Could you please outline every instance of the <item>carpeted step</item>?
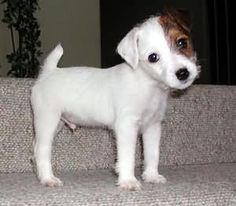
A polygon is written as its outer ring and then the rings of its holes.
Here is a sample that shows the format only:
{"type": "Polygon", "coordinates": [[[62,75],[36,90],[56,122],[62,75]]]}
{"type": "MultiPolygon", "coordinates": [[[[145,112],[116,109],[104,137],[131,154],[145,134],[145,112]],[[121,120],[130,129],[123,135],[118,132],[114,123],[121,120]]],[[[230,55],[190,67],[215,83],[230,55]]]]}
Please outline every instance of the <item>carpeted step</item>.
{"type": "MultiPolygon", "coordinates": [[[[213,206],[217,205],[224,206],[236,206],[236,163],[230,164],[217,164],[205,165],[183,166],[165,166],[160,168],[161,173],[167,177],[168,182],[165,184],[151,184],[143,183],[141,191],[135,191],[131,192],[123,191],[115,186],[116,176],[109,170],[83,170],[72,173],[59,173],[58,176],[63,180],[65,185],[63,187],[53,188],[44,187],[39,184],[33,173],[0,174],[0,205],[29,205],[40,206],[45,205],[49,206],[54,205],[91,205],[149,205],[172,206],[180,205],[185,206],[203,206],[201,205],[213,206]]],[[[140,178],[140,173],[138,170],[137,177],[140,178]]]]}

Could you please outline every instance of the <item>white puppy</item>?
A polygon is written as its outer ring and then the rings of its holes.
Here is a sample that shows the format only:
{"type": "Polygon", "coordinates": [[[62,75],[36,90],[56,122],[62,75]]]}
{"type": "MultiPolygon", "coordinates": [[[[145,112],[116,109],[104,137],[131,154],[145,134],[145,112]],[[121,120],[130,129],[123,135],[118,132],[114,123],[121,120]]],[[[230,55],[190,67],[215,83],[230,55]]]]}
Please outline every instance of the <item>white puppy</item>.
{"type": "Polygon", "coordinates": [[[139,189],[141,185],[134,175],[135,161],[135,146],[138,133],[142,134],[144,146],[144,171],[142,176],[144,181],[152,183],[163,183],[167,180],[158,173],[159,149],[161,130],[161,122],[165,113],[167,99],[170,88],[183,89],[191,85],[198,74],[198,67],[196,63],[196,56],[193,50],[189,34],[189,27],[182,17],[182,13],[176,10],[170,10],[159,16],[149,18],[143,23],[132,29],[119,43],[117,51],[126,62],[107,69],[101,69],[81,67],[58,68],[57,64],[64,52],[60,44],[46,58],[40,75],[32,89],[32,106],[34,115],[35,139],[34,152],[39,180],[45,186],[59,186],[63,183],[53,175],[51,163],[51,154],[53,138],[59,126],[63,123],[73,129],[78,125],[100,126],[105,125],[115,131],[117,146],[117,162],[118,184],[121,188],[132,190],[139,189]]]}

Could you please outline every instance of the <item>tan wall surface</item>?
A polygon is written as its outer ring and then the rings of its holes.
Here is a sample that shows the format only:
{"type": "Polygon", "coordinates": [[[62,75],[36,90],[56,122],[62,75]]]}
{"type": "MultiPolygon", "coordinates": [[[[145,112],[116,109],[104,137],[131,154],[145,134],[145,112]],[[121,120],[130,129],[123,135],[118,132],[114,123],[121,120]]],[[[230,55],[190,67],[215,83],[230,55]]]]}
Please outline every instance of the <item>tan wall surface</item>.
{"type": "MultiPolygon", "coordinates": [[[[41,38],[43,55],[41,59],[59,42],[61,42],[64,48],[64,55],[60,62],[60,66],[78,66],[76,65],[100,66],[100,23],[99,4],[99,0],[39,0],[40,9],[35,16],[37,16],[41,31],[41,38]]],[[[0,75],[5,76],[9,67],[5,55],[11,51],[11,47],[10,34],[6,25],[0,22],[0,75]]],[[[0,5],[0,18],[2,19],[4,6],[0,5]]]]}

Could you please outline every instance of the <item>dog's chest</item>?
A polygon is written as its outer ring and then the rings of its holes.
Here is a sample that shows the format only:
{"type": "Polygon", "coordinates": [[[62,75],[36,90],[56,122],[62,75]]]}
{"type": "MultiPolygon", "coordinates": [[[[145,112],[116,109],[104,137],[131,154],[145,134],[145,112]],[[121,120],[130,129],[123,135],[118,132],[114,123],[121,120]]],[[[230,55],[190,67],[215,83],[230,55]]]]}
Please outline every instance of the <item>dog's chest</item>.
{"type": "Polygon", "coordinates": [[[167,98],[168,94],[166,93],[160,92],[158,91],[152,95],[148,100],[146,104],[145,111],[144,109],[143,116],[143,125],[148,124],[152,122],[162,121],[163,117],[164,118],[166,107],[167,102],[167,98]]]}

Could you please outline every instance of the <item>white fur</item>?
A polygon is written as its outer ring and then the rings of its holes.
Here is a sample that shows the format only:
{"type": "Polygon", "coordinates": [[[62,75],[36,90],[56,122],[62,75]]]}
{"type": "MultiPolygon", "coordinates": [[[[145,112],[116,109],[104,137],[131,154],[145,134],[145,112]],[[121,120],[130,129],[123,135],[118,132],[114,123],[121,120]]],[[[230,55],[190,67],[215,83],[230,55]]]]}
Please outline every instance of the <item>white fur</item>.
{"type": "Polygon", "coordinates": [[[51,153],[53,137],[57,131],[57,127],[62,125],[62,122],[66,123],[70,128],[75,129],[76,125],[100,126],[105,125],[114,130],[116,135],[118,156],[117,159],[118,185],[122,188],[130,190],[134,190],[139,189],[141,185],[134,176],[135,160],[135,147],[138,132],[143,134],[144,148],[144,166],[143,179],[148,182],[157,183],[166,181],[165,178],[158,173],[159,151],[160,138],[161,134],[161,122],[164,116],[169,88],[183,89],[189,86],[198,74],[196,65],[192,60],[171,50],[165,37],[164,32],[156,18],[151,18],[141,25],[131,30],[118,45],[117,51],[123,57],[126,62],[107,69],[101,69],[81,67],[57,68],[57,64],[63,53],[62,45],[58,45],[49,55],[46,59],[42,68],[42,71],[32,90],[32,106],[34,114],[35,140],[34,152],[36,161],[38,176],[41,183],[48,186],[57,186],[63,183],[53,175],[51,163],[51,153]],[[190,73],[190,77],[186,81],[182,82],[177,79],[175,74],[178,69],[186,66],[190,73]],[[149,54],[155,52],[160,55],[160,60],[155,63],[149,63],[147,59],[149,54]]]}

